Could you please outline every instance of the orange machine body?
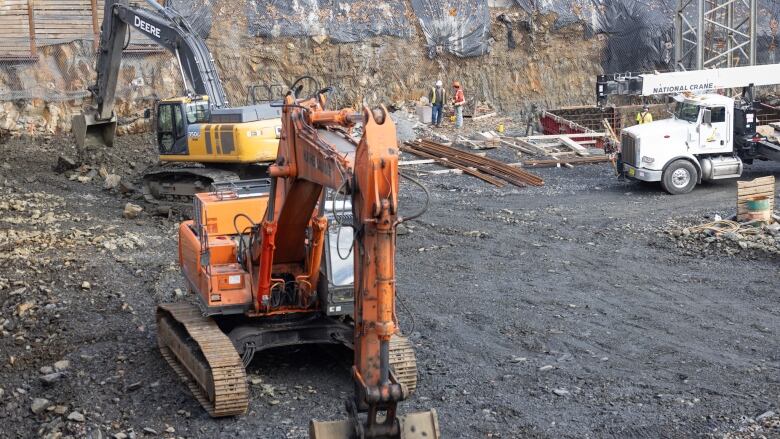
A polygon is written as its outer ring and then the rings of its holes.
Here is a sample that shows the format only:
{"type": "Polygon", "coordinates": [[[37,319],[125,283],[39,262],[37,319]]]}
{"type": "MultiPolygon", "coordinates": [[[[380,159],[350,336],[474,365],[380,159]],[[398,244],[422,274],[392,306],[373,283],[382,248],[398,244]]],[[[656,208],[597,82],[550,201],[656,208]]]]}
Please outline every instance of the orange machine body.
{"type": "Polygon", "coordinates": [[[252,306],[253,299],[250,275],[239,262],[241,235],[246,234],[253,225],[262,221],[268,202],[268,194],[260,192],[247,196],[239,196],[232,192],[196,194],[194,204],[194,220],[182,222],[179,229],[179,254],[180,266],[191,289],[199,296],[207,314],[219,314],[242,313],[252,306]]]}

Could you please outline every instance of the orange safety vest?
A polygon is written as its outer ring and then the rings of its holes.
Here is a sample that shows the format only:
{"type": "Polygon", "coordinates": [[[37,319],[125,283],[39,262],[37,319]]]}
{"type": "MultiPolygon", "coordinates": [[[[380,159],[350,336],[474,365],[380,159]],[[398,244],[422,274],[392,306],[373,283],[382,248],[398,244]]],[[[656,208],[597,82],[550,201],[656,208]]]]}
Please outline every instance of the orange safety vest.
{"type": "Polygon", "coordinates": [[[454,103],[456,106],[460,106],[465,103],[465,98],[463,90],[460,88],[458,89],[457,89],[455,94],[454,103]]]}

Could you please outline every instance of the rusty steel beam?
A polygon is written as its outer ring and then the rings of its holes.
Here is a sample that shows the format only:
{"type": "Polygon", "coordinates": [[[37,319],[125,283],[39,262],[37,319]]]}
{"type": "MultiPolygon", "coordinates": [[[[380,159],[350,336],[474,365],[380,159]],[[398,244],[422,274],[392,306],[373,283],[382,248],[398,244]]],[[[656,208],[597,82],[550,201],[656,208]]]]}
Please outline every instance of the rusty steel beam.
{"type": "Polygon", "coordinates": [[[458,164],[441,157],[421,151],[407,145],[411,142],[409,142],[405,145],[401,145],[400,148],[402,151],[411,153],[420,157],[431,159],[444,166],[460,170],[467,174],[478,178],[499,187],[505,186],[505,184],[502,180],[498,179],[472,168],[458,164]]]}
{"type": "Polygon", "coordinates": [[[526,171],[512,167],[502,162],[463,151],[456,148],[450,147],[428,140],[418,140],[420,141],[408,142],[405,144],[414,151],[419,151],[434,157],[445,158],[448,162],[457,164],[469,168],[473,168],[485,174],[491,175],[519,187],[523,187],[527,185],[536,186],[542,186],[545,182],[539,177],[526,171]]]}

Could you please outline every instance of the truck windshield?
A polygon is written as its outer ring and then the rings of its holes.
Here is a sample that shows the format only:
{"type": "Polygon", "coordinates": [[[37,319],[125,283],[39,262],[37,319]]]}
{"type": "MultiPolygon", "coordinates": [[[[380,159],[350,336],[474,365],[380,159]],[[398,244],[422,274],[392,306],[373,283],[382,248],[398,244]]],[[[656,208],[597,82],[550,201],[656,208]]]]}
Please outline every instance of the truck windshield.
{"type": "Polygon", "coordinates": [[[208,102],[204,101],[197,101],[186,104],[187,120],[189,124],[202,123],[208,122],[209,114],[209,107],[208,102]]]}
{"type": "Polygon", "coordinates": [[[675,110],[674,114],[676,118],[690,122],[696,122],[698,119],[699,109],[698,105],[686,102],[678,102],[675,110]]]}

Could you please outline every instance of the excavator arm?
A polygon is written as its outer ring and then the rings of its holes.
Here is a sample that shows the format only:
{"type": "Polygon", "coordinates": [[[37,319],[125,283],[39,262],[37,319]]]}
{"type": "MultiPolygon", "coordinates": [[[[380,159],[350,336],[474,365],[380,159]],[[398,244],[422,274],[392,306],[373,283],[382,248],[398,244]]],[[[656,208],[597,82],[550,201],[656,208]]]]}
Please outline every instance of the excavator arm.
{"type": "Polygon", "coordinates": [[[312,422],[309,433],[315,439],[350,438],[438,438],[438,426],[434,411],[401,416],[396,415],[397,404],[410,394],[409,390],[392,375],[390,365],[390,339],[399,332],[395,310],[395,261],[396,227],[400,220],[398,213],[398,151],[395,126],[384,108],[356,112],[352,110],[325,111],[325,96],[319,92],[316,97],[298,101],[291,93],[285,99],[278,159],[269,169],[272,181],[269,205],[262,227],[261,242],[254,256],[261,268],[257,281],[257,308],[263,306],[263,298],[270,294],[274,273],[300,266],[297,290],[304,295],[316,285],[323,238],[328,223],[318,210],[326,188],[351,197],[354,238],[354,301],[354,363],[352,371],[356,390],[353,417],[348,421],[312,422]],[[354,141],[347,130],[362,122],[364,133],[359,142],[354,141]],[[365,421],[358,417],[357,410],[366,411],[365,421]]]}
{"type": "Polygon", "coordinates": [[[93,144],[112,145],[116,126],[116,118],[114,112],[116,90],[123,51],[131,27],[142,33],[157,44],[171,52],[177,59],[187,94],[203,95],[208,96],[211,107],[216,108],[227,106],[226,95],[215,67],[213,59],[204,42],[191,27],[187,20],[171,8],[162,6],[153,0],[146,0],[154,9],[148,9],[130,5],[128,0],[106,0],[96,67],[97,81],[90,89],[94,98],[94,108],[75,116],[72,122],[74,134],[78,145],[93,144]]]}

